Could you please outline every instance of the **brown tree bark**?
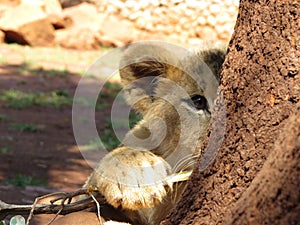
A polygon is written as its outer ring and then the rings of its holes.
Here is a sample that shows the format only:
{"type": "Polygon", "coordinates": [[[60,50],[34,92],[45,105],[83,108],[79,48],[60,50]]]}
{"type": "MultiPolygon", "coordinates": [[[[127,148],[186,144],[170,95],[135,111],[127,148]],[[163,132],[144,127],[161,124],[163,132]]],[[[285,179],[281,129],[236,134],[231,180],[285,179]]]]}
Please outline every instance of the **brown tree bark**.
{"type": "MultiPolygon", "coordinates": [[[[217,156],[211,165],[202,172],[196,167],[183,196],[177,207],[162,224],[263,224],[300,224],[300,106],[299,100],[300,96],[300,4],[299,0],[241,0],[239,9],[239,13],[233,36],[229,45],[229,51],[224,64],[221,79],[221,90],[225,99],[227,115],[226,120],[226,135],[217,156]]],[[[217,110],[212,118],[218,118],[221,110],[217,110]]]]}

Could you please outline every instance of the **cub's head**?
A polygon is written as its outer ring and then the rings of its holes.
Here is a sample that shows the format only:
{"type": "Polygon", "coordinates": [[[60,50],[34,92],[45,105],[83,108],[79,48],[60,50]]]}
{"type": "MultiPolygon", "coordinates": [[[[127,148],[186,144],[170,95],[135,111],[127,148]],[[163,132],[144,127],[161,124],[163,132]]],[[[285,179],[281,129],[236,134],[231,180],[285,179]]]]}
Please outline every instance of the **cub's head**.
{"type": "Polygon", "coordinates": [[[220,69],[225,57],[225,48],[216,46],[212,44],[208,44],[201,48],[189,51],[179,47],[167,44],[162,44],[154,42],[150,42],[145,44],[133,44],[126,49],[120,63],[120,74],[124,89],[125,97],[128,103],[137,111],[143,115],[143,119],[125,138],[124,143],[135,148],[150,150],[166,159],[169,163],[175,167],[182,158],[196,155],[195,151],[202,142],[205,136],[210,117],[217,91],[220,69]],[[132,133],[137,139],[133,138],[132,133]]]}

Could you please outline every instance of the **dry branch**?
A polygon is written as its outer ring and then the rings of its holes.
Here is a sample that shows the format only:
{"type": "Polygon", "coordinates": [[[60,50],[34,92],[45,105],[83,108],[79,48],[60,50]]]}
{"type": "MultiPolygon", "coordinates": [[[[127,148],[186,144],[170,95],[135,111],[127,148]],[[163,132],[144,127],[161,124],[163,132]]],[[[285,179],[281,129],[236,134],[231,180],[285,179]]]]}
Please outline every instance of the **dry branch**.
{"type": "MultiPolygon", "coordinates": [[[[31,216],[31,214],[58,214],[63,215],[75,212],[94,207],[96,203],[94,199],[89,195],[89,189],[80,189],[74,192],[57,192],[42,196],[37,198],[35,202],[45,198],[52,197],[52,199],[49,204],[42,204],[22,205],[8,204],[0,200],[0,220],[5,219],[9,215],[25,215],[27,214],[31,216]],[[80,195],[86,195],[86,198],[71,203],[71,199],[80,195]]],[[[181,172],[177,174],[173,174],[168,177],[167,178],[170,183],[174,183],[181,182],[188,180],[191,174],[191,170],[187,172],[181,172]]],[[[104,205],[108,204],[104,196],[102,196],[97,190],[93,190],[97,193],[94,196],[99,204],[104,205]]]]}
{"type": "MultiPolygon", "coordinates": [[[[51,203],[47,204],[18,205],[12,204],[8,204],[0,200],[0,220],[2,220],[9,215],[22,215],[29,214],[32,210],[33,214],[55,214],[59,213],[59,214],[63,215],[90,208],[96,205],[94,201],[89,195],[84,199],[76,201],[71,203],[63,204],[65,200],[70,199],[73,197],[87,193],[87,189],[81,189],[75,192],[64,192],[54,193],[47,195],[39,197],[40,200],[44,198],[53,196],[53,197],[57,196],[51,203]],[[62,203],[53,204],[58,200],[62,200],[62,203]]],[[[105,198],[100,195],[96,196],[97,201],[101,204],[107,204],[105,198]]]]}

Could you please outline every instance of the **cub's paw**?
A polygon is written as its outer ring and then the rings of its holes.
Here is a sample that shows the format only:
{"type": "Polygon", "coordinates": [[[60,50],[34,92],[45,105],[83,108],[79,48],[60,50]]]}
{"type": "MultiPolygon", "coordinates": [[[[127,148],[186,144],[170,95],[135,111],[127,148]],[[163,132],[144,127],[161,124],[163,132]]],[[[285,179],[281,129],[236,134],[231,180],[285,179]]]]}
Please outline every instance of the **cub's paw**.
{"type": "Polygon", "coordinates": [[[171,169],[168,163],[160,157],[148,151],[139,151],[127,148],[128,147],[121,147],[116,149],[103,158],[93,173],[88,180],[85,186],[88,188],[93,186],[98,188],[99,192],[104,195],[107,201],[116,208],[121,206],[123,208],[134,210],[141,208],[149,208],[162,201],[163,197],[167,194],[166,186],[172,186],[166,181],[167,176],[171,173],[171,169]]]}

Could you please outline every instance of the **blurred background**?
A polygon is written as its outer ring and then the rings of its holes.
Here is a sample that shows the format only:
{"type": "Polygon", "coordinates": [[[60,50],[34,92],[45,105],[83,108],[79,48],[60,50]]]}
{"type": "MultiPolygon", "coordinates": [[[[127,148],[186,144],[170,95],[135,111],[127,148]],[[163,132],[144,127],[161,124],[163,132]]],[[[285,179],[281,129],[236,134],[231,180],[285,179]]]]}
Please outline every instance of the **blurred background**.
{"type": "Polygon", "coordinates": [[[228,42],[233,29],[237,14],[238,0],[153,0],[139,0],[135,1],[129,0],[118,0],[114,1],[100,0],[90,0],[88,1],[78,0],[0,0],[0,42],[25,44],[32,46],[59,46],[76,49],[85,50],[99,49],[103,46],[121,46],[127,43],[147,39],[167,41],[183,45],[195,45],[202,40],[219,41],[228,42]]]}
{"type": "MultiPolygon", "coordinates": [[[[204,41],[218,41],[227,44],[233,31],[237,15],[239,0],[160,0],[117,0],[113,1],[101,0],[0,0],[0,199],[8,203],[31,204],[35,197],[55,191],[73,191],[80,188],[92,170],[83,158],[74,139],[72,124],[72,108],[73,98],[78,82],[88,69],[97,59],[113,49],[136,41],[149,40],[165,41],[187,47],[197,46],[204,41]]],[[[117,79],[105,84],[102,95],[96,106],[96,123],[100,138],[108,149],[114,149],[120,142],[114,135],[110,119],[111,104],[121,87],[117,79]]],[[[91,136],[84,148],[88,151],[98,149],[98,137],[91,136]]],[[[46,224],[52,216],[36,216],[32,224],[46,224]]],[[[131,114],[132,125],[140,119],[138,115],[131,114]]],[[[86,74],[92,78],[94,74],[86,74]]]]}

